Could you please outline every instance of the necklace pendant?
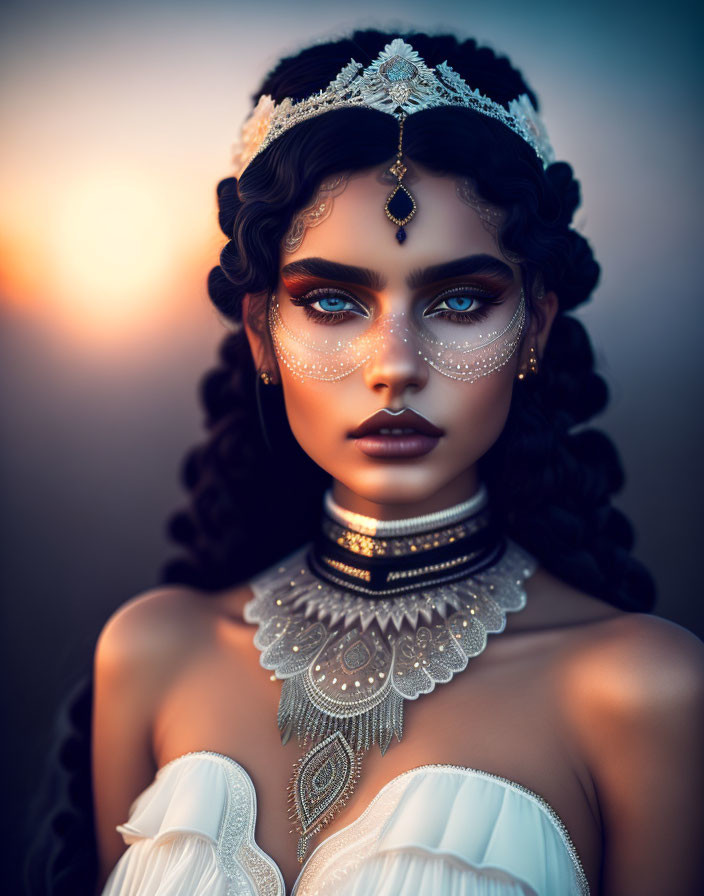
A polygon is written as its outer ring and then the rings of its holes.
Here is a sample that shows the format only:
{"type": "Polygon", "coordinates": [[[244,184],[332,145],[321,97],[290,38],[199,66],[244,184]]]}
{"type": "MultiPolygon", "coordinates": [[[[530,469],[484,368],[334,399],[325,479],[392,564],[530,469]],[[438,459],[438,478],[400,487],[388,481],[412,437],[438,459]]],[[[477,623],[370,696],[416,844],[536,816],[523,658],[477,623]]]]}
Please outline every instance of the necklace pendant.
{"type": "Polygon", "coordinates": [[[536,561],[527,552],[494,530],[483,493],[478,497],[441,513],[399,523],[365,518],[340,519],[336,511],[325,518],[319,538],[251,581],[254,596],[244,608],[245,621],[259,625],[253,641],[261,652],[260,663],[282,680],[277,720],[283,744],[296,737],[305,753],[296,762],[288,785],[289,817],[298,836],[297,859],[302,863],[314,836],[338,814],[355,790],[365,752],[377,743],[383,757],[393,737],[402,740],[404,702],[432,692],[438,684],[447,683],[485,649],[488,634],[503,632],[507,613],[521,610],[526,604],[525,580],[535,571],[536,561]]]}
{"type": "Polygon", "coordinates": [[[302,863],[312,837],[328,824],[347,802],[359,778],[361,767],[361,754],[355,752],[340,731],[336,731],[308,752],[296,763],[289,787],[289,801],[293,803],[291,818],[296,817],[300,836],[297,849],[297,860],[302,863]]]}

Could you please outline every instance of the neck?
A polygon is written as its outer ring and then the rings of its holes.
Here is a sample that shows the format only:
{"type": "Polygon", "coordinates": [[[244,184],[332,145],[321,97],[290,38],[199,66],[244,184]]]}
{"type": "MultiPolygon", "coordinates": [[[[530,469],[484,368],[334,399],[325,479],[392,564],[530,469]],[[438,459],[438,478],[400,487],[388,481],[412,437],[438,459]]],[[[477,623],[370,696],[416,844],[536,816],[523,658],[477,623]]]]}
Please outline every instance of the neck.
{"type": "MultiPolygon", "coordinates": [[[[372,500],[361,495],[339,481],[334,481],[331,490],[332,498],[339,507],[347,511],[377,520],[384,521],[407,519],[446,510],[473,498],[479,492],[480,484],[476,466],[474,466],[426,497],[414,500],[404,497],[385,500],[372,500]]],[[[406,494],[412,493],[412,487],[404,490],[406,494]]]]}

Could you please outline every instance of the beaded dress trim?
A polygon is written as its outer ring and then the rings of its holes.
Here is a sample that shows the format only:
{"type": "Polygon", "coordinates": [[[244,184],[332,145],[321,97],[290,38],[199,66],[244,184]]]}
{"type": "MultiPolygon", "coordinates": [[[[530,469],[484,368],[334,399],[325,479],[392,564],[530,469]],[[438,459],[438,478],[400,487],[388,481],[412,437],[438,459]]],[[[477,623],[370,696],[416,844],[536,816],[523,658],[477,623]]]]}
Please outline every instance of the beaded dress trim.
{"type": "MultiPolygon", "coordinates": [[[[408,770],[395,777],[382,788],[358,818],[320,843],[310,856],[290,895],[297,896],[299,883],[303,884],[304,878],[316,880],[329,861],[332,854],[343,852],[348,844],[353,843],[359,847],[371,835],[381,829],[395,809],[394,793],[402,790],[410,778],[420,773],[432,773],[445,774],[449,772],[496,781],[508,789],[520,793],[539,807],[553,824],[569,856],[572,866],[575,886],[581,896],[591,896],[588,880],[580,857],[565,824],[550,804],[536,792],[506,777],[470,767],[447,764],[427,764],[408,770]],[[383,814],[377,807],[383,805],[383,814]]],[[[344,877],[350,876],[365,859],[365,850],[358,848],[355,852],[354,859],[344,867],[344,877]]],[[[325,888],[326,893],[330,893],[330,888],[325,888]]],[[[319,896],[318,891],[310,896],[319,896]]]]}
{"type": "MultiPolygon", "coordinates": [[[[159,769],[155,781],[160,780],[170,768],[194,758],[213,761],[221,765],[227,776],[229,797],[222,819],[217,848],[217,861],[228,881],[228,896],[252,893],[258,896],[284,896],[286,891],[283,877],[276,861],[258,846],[254,838],[257,809],[257,799],[253,783],[246,769],[230,756],[212,750],[194,750],[175,757],[159,769]]],[[[361,843],[368,835],[381,828],[394,808],[393,794],[403,788],[410,778],[418,774],[433,772],[440,774],[451,772],[493,780],[521,794],[539,806],[555,827],[569,855],[580,896],[589,896],[589,885],[579,854],[562,819],[548,801],[536,792],[509,778],[479,769],[449,764],[425,764],[400,773],[385,785],[357,818],[322,842],[315,848],[295,882],[292,895],[299,893],[299,885],[307,887],[310,879],[319,880],[332,854],[340,852],[350,843],[361,843]],[[386,808],[383,817],[376,809],[381,802],[386,808]]],[[[358,850],[353,863],[345,866],[345,875],[352,873],[366,854],[363,850],[358,850]]]]}

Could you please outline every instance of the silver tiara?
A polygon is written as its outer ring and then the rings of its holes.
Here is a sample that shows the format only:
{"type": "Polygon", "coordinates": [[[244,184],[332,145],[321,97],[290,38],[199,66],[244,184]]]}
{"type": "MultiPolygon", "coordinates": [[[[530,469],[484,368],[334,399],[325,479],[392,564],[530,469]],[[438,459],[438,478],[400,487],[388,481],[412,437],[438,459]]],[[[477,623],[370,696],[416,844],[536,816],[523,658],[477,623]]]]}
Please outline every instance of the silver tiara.
{"type": "Polygon", "coordinates": [[[345,65],[333,81],[323,90],[297,102],[287,98],[276,104],[270,95],[262,95],[253,111],[243,126],[240,140],[233,160],[238,178],[253,159],[290,128],[301,122],[335,109],[357,107],[376,109],[401,119],[420,111],[441,106],[461,106],[498,120],[528,143],[546,167],[555,159],[545,127],[526,93],[509,102],[508,110],[470,86],[445,61],[434,69],[427,66],[415,50],[400,38],[395,38],[366,69],[353,59],[345,65]]]}

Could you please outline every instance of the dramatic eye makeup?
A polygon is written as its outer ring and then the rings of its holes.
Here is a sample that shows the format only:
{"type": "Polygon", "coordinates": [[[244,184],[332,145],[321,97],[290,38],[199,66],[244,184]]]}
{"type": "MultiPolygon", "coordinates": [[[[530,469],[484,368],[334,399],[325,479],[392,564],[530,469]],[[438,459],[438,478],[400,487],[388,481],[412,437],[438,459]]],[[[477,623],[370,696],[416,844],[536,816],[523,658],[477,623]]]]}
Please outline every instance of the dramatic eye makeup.
{"type": "MultiPolygon", "coordinates": [[[[484,286],[471,285],[467,286],[462,285],[444,289],[439,293],[422,300],[423,309],[421,317],[448,320],[461,324],[474,323],[484,319],[490,312],[491,306],[501,303],[500,293],[495,290],[490,291],[484,286]]],[[[358,317],[368,319],[372,316],[369,308],[357,297],[351,293],[334,287],[318,287],[298,296],[291,296],[291,304],[302,308],[309,319],[324,324],[336,324],[358,317]]]]}
{"type": "Polygon", "coordinates": [[[332,382],[344,378],[396,343],[405,343],[439,374],[469,383],[502,367],[516,351],[525,322],[525,295],[511,268],[494,255],[480,254],[409,272],[401,289],[409,298],[408,309],[403,301],[388,310],[381,305],[381,295],[389,286],[385,278],[376,271],[315,258],[290,263],[282,269],[281,278],[287,294],[273,295],[268,310],[269,327],[277,357],[295,378],[332,382]]]}
{"type": "Polygon", "coordinates": [[[346,291],[328,287],[320,287],[309,291],[298,297],[292,296],[291,303],[302,308],[309,319],[322,323],[334,324],[355,317],[370,318],[369,310],[362,305],[356,297],[346,291]]]}
{"type": "Polygon", "coordinates": [[[427,318],[442,318],[460,324],[478,322],[486,318],[491,310],[491,306],[501,303],[500,296],[477,287],[459,286],[444,290],[432,305],[424,311],[423,316],[427,318]]]}
{"type": "MultiPolygon", "coordinates": [[[[495,256],[479,254],[412,271],[407,278],[407,286],[419,295],[418,305],[424,319],[440,319],[462,324],[478,322],[490,313],[492,305],[500,304],[505,293],[514,284],[514,276],[510,267],[495,256]],[[466,278],[472,281],[451,283],[447,281],[461,281],[466,278]]],[[[294,305],[303,308],[307,318],[322,324],[338,324],[351,320],[372,317],[371,304],[367,299],[337,284],[356,287],[367,293],[384,290],[386,279],[376,271],[319,258],[312,258],[289,263],[282,269],[281,277],[294,305]]]]}

